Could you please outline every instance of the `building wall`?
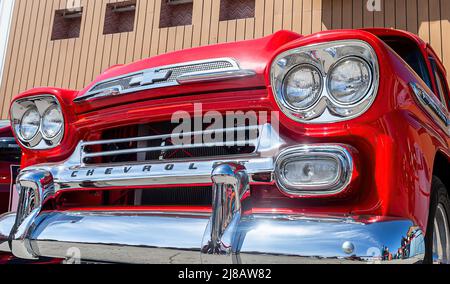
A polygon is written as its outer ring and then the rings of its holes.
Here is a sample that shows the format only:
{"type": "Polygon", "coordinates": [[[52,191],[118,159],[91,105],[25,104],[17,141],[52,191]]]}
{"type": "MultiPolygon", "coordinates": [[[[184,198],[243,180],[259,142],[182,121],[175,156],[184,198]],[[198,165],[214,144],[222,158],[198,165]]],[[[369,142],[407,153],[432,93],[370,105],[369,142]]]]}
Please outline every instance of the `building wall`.
{"type": "Polygon", "coordinates": [[[2,78],[4,65],[4,61],[6,56],[7,44],[9,38],[9,34],[10,26],[14,4],[14,0],[0,0],[0,82],[1,84],[2,78]]]}
{"type": "Polygon", "coordinates": [[[133,32],[103,35],[103,27],[107,3],[118,2],[114,0],[15,0],[13,17],[9,39],[3,79],[0,88],[0,112],[2,118],[6,118],[11,98],[20,92],[36,86],[55,86],[73,89],[81,89],[104,69],[111,65],[130,62],[143,58],[181,49],[230,41],[258,38],[282,29],[292,30],[304,34],[308,34],[329,29],[370,27],[381,26],[407,30],[416,33],[431,44],[450,70],[450,36],[445,36],[445,31],[450,31],[450,0],[381,0],[381,12],[370,12],[365,8],[367,0],[255,0],[255,17],[251,18],[225,21],[219,21],[220,0],[193,0],[192,25],[163,28],[159,28],[161,4],[161,0],[137,0],[136,15],[133,32]],[[66,8],[76,2],[80,2],[83,12],[79,37],[65,40],[50,40],[55,10],[66,8]]]}

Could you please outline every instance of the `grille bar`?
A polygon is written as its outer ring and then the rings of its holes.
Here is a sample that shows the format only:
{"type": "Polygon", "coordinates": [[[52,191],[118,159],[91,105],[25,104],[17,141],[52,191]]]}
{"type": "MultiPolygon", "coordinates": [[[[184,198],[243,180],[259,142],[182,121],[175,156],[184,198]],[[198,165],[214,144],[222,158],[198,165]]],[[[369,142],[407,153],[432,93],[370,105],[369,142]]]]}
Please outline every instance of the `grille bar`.
{"type": "Polygon", "coordinates": [[[122,138],[93,141],[81,142],[81,161],[85,164],[107,164],[113,162],[140,162],[149,161],[176,160],[180,159],[185,160],[193,159],[201,157],[220,157],[224,156],[255,153],[258,147],[263,127],[258,125],[254,126],[237,126],[232,128],[214,129],[207,129],[200,131],[185,132],[177,134],[169,133],[138,137],[122,138]],[[203,142],[204,135],[212,136],[216,134],[217,141],[209,141],[203,142]],[[174,138],[187,139],[191,140],[187,143],[173,143],[174,138]],[[201,138],[201,142],[197,142],[196,138],[201,138]],[[227,138],[233,138],[228,141],[227,138]]]}
{"type": "Polygon", "coordinates": [[[148,147],[132,149],[100,152],[91,154],[89,153],[84,154],[83,158],[89,158],[106,156],[110,156],[130,154],[146,152],[162,151],[166,150],[166,151],[179,149],[181,148],[185,149],[189,149],[207,147],[224,147],[229,146],[227,147],[243,145],[256,146],[258,141],[256,140],[242,140],[238,141],[234,141],[213,143],[190,144],[186,145],[187,144],[180,145],[168,146],[152,147],[148,147]]]}
{"type": "MultiPolygon", "coordinates": [[[[177,134],[168,134],[149,136],[137,137],[118,139],[114,139],[97,141],[93,141],[83,142],[81,146],[89,146],[109,144],[117,143],[138,142],[154,140],[166,139],[171,138],[178,136],[177,134]]],[[[193,136],[213,134],[217,132],[227,133],[234,132],[238,132],[256,130],[260,130],[262,126],[255,125],[257,126],[246,126],[233,128],[217,129],[210,129],[201,131],[185,132],[184,131],[183,136],[193,136]]]]}

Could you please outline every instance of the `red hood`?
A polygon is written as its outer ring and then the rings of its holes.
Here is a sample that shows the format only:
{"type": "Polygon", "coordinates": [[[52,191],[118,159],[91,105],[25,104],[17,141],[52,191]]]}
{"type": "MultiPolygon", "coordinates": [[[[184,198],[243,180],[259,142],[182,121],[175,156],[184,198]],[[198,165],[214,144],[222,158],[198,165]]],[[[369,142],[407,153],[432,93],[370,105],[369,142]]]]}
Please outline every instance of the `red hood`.
{"type": "Polygon", "coordinates": [[[200,47],[169,53],[146,59],[126,65],[120,65],[112,67],[99,76],[83,90],[77,93],[76,98],[84,95],[94,84],[107,79],[112,78],[146,69],[186,62],[209,59],[229,57],[237,61],[241,68],[255,71],[257,75],[251,78],[247,78],[244,80],[233,80],[225,82],[219,82],[179,87],[169,87],[162,89],[156,89],[145,91],[140,93],[138,98],[132,94],[116,97],[118,98],[107,98],[96,100],[92,102],[79,103],[76,108],[78,113],[88,111],[113,105],[126,103],[131,101],[151,99],[157,97],[172,96],[181,93],[185,94],[235,89],[248,89],[265,86],[264,73],[271,57],[275,51],[285,44],[301,37],[299,34],[287,31],[281,31],[271,35],[260,39],[229,43],[200,47]]]}

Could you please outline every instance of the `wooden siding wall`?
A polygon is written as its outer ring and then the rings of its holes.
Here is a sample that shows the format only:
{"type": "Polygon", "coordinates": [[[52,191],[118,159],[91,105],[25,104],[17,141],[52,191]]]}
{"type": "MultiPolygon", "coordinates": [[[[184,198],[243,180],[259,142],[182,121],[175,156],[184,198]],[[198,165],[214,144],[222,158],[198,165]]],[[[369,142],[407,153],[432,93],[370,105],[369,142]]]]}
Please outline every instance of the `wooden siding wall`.
{"type": "Polygon", "coordinates": [[[382,12],[369,12],[366,8],[366,0],[256,0],[255,18],[224,21],[219,21],[220,0],[194,0],[192,25],[166,28],[159,28],[159,19],[161,0],[137,0],[135,27],[133,32],[108,35],[103,35],[103,26],[106,4],[121,1],[113,0],[81,0],[81,5],[84,9],[79,38],[55,41],[50,40],[55,10],[67,8],[67,0],[16,0],[6,58],[3,80],[0,87],[0,112],[2,118],[7,118],[10,101],[14,95],[33,87],[42,86],[55,86],[73,89],[81,89],[103,70],[112,65],[131,62],[143,58],[167,52],[193,47],[230,41],[258,38],[282,29],[292,30],[304,34],[308,34],[329,29],[370,27],[379,26],[408,30],[420,35],[423,39],[429,41],[450,71],[450,36],[443,33],[450,31],[450,0],[382,0],[382,12]]]}

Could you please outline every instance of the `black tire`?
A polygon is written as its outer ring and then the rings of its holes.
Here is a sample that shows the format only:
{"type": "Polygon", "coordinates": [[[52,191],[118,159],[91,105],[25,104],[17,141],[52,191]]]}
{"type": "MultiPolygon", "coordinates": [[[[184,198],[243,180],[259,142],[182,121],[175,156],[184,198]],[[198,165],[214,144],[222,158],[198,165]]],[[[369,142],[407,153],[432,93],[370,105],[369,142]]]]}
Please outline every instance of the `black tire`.
{"type": "MultiPolygon", "coordinates": [[[[433,176],[430,200],[430,212],[427,225],[427,230],[425,238],[425,254],[424,263],[429,264],[433,264],[433,245],[434,225],[434,221],[436,216],[438,205],[441,204],[446,212],[447,220],[450,220],[450,201],[448,192],[446,187],[441,180],[437,177],[433,176]]],[[[447,225],[450,226],[450,224],[447,225]]]]}

